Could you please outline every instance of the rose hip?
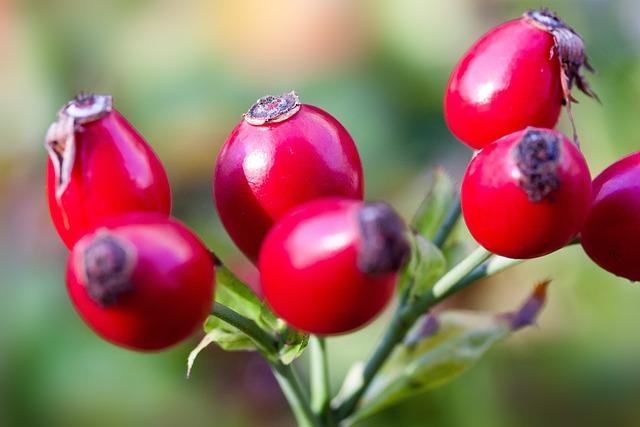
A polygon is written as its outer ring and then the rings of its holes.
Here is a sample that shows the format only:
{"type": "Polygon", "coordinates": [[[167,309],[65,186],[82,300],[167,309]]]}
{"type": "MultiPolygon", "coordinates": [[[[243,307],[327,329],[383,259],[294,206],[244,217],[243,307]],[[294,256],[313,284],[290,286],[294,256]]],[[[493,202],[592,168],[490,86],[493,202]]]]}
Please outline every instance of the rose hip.
{"type": "Polygon", "coordinates": [[[110,218],[80,239],[71,252],[67,267],[67,284],[70,297],[79,314],[94,331],[108,341],[127,348],[145,351],[162,349],[178,343],[199,328],[207,317],[213,300],[214,272],[211,256],[207,249],[191,231],[178,222],[156,213],[136,213],[110,218]]]}
{"type": "Polygon", "coordinates": [[[47,170],[47,198],[52,219],[61,238],[69,248],[92,226],[111,216],[134,211],[153,211],[168,215],[170,211],[171,197],[168,179],[164,168],[151,148],[140,135],[112,105],[112,97],[107,95],[81,94],[60,109],[58,120],[51,125],[47,134],[46,145],[49,155],[47,170]]]}
{"type": "Polygon", "coordinates": [[[616,275],[635,281],[640,280],[640,247],[636,244],[640,238],[640,152],[636,152],[614,163],[597,176],[593,182],[594,199],[592,208],[581,234],[581,242],[585,251],[594,262],[604,269],[616,275]]]}
{"type": "Polygon", "coordinates": [[[453,134],[470,147],[478,149],[505,135],[531,126],[553,128],[557,122],[563,103],[569,108],[572,101],[571,89],[574,83],[586,94],[597,98],[581,74],[582,67],[592,70],[585,53],[583,40],[575,31],[554,14],[545,9],[538,11],[528,11],[521,18],[504,23],[490,30],[467,51],[453,70],[447,86],[444,102],[445,119],[453,134]]]}
{"type": "Polygon", "coordinates": [[[344,127],[332,116],[317,107],[300,103],[294,92],[279,96],[268,96],[260,99],[253,105],[233,131],[225,143],[217,159],[214,176],[213,195],[222,222],[230,236],[241,250],[253,261],[257,260],[262,241],[273,224],[289,210],[305,202],[322,197],[337,196],[359,199],[363,198],[363,176],[361,162],[354,142],[344,127]]]}
{"type": "Polygon", "coordinates": [[[300,206],[283,217],[270,231],[262,247],[259,264],[262,285],[267,301],[277,314],[294,327],[307,332],[318,334],[338,334],[348,332],[363,326],[381,312],[393,295],[398,271],[409,253],[409,248],[404,223],[390,207],[383,203],[368,203],[338,198],[328,198],[310,202],[300,206]]]}
{"type": "Polygon", "coordinates": [[[575,145],[562,134],[548,129],[529,128],[504,137],[484,148],[472,159],[463,178],[461,196],[463,216],[470,232],[477,242],[491,252],[510,258],[533,258],[555,251],[569,242],[580,230],[588,214],[591,201],[591,185],[588,167],[584,158],[575,145]]]}

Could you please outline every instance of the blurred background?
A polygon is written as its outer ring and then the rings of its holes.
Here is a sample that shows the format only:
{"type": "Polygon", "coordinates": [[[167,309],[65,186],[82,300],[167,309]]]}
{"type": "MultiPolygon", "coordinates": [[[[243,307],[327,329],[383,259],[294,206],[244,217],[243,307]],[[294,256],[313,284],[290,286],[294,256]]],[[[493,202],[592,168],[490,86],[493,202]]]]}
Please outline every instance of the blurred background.
{"type": "MultiPolygon", "coordinates": [[[[637,0],[529,1],[501,0],[306,0],[152,1],[0,0],[0,426],[293,426],[293,421],[266,364],[248,353],[224,353],[212,347],[202,353],[189,380],[185,375],[185,358],[197,339],[164,353],[145,355],[119,349],[100,340],[81,322],[67,299],[63,276],[67,254],[49,220],[44,193],[44,133],[61,105],[81,90],[113,93],[116,107],[140,130],[163,160],[173,185],[175,215],[197,230],[210,247],[241,274],[253,275],[222,230],[210,197],[212,168],[219,148],[248,105],[262,95],[296,89],[304,102],[323,107],[341,120],[357,142],[365,167],[368,199],[387,199],[409,218],[425,191],[429,169],[440,163],[458,183],[471,153],[450,135],[442,118],[442,95],[450,70],[467,47],[490,27],[521,14],[526,8],[550,6],[582,34],[598,74],[590,78],[603,106],[581,96],[574,110],[583,148],[594,176],[613,160],[640,148],[638,121],[640,90],[640,4],[637,0]]],[[[460,295],[454,305],[498,312],[516,307],[538,279],[553,278],[548,305],[537,326],[521,332],[498,347],[474,369],[447,386],[404,403],[360,424],[368,426],[640,426],[640,333],[640,288],[595,268],[577,246],[500,275],[460,295]]],[[[388,313],[361,333],[329,340],[335,388],[352,362],[367,357],[388,318],[388,313]]],[[[569,131],[565,118],[559,128],[569,131]]]]}

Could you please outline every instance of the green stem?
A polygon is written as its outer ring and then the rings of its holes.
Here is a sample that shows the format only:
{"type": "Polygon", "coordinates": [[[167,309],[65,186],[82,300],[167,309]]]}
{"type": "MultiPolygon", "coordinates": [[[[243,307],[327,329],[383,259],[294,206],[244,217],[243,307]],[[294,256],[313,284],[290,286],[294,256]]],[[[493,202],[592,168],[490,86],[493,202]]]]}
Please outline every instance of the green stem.
{"type": "Polygon", "coordinates": [[[277,342],[274,337],[273,337],[261,328],[252,320],[245,317],[226,306],[215,301],[211,314],[216,317],[237,328],[251,338],[256,344],[260,346],[262,350],[272,354],[277,354],[277,342]]]}
{"type": "Polygon", "coordinates": [[[269,361],[275,376],[289,404],[300,427],[320,427],[322,426],[314,414],[309,403],[308,397],[301,386],[291,365],[285,365],[277,359],[278,345],[274,337],[259,327],[254,321],[243,316],[225,305],[215,302],[211,314],[216,317],[235,327],[251,338],[260,348],[269,361]]]}
{"type": "Polygon", "coordinates": [[[520,259],[511,259],[498,256],[494,256],[486,262],[479,266],[448,290],[443,297],[444,298],[463,289],[478,280],[491,276],[518,264],[519,264],[526,260],[520,259]]]}
{"type": "Polygon", "coordinates": [[[314,414],[309,404],[308,399],[303,390],[291,366],[280,363],[272,363],[272,369],[277,380],[288,402],[291,407],[299,427],[323,427],[314,414]]]}
{"type": "MultiPolygon", "coordinates": [[[[512,267],[523,263],[527,259],[511,259],[495,255],[488,260],[488,261],[477,267],[474,270],[453,286],[442,296],[443,299],[461,290],[480,279],[491,276],[512,267]]],[[[574,239],[566,245],[563,249],[580,243],[579,239],[574,239]]]]}
{"type": "Polygon", "coordinates": [[[461,281],[477,267],[487,260],[493,254],[480,246],[478,248],[449,271],[435,283],[431,290],[414,304],[414,312],[420,311],[429,307],[432,300],[436,301],[442,298],[448,293],[451,288],[461,281]]]}
{"type": "Polygon", "coordinates": [[[438,230],[433,238],[433,244],[439,248],[442,248],[448,237],[460,218],[461,210],[461,204],[460,197],[455,197],[452,203],[442,224],[438,230]]]}
{"type": "Polygon", "coordinates": [[[346,418],[353,413],[362,397],[368,388],[373,379],[398,343],[403,340],[409,330],[416,320],[430,308],[452,293],[459,283],[465,282],[466,276],[470,274],[493,254],[482,248],[478,248],[460,263],[442,277],[429,292],[408,306],[400,306],[396,312],[382,340],[365,366],[361,385],[337,410],[337,417],[341,420],[346,418]]]}
{"type": "Polygon", "coordinates": [[[311,406],[316,414],[321,414],[327,425],[333,425],[330,403],[331,396],[329,371],[326,347],[326,342],[324,338],[312,335],[309,341],[311,370],[310,374],[311,378],[311,406]]]}

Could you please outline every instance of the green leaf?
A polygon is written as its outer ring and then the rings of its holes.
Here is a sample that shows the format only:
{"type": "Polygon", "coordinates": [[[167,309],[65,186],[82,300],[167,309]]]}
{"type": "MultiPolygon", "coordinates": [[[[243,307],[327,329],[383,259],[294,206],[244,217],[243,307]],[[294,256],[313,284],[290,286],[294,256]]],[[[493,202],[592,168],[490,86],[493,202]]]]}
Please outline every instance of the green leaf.
{"type": "Polygon", "coordinates": [[[259,318],[256,322],[261,326],[268,330],[279,331],[283,329],[285,325],[283,321],[275,316],[275,315],[268,306],[268,305],[263,303],[260,311],[259,318]]]}
{"type": "Polygon", "coordinates": [[[251,338],[236,328],[213,316],[209,316],[205,324],[204,328],[207,333],[196,347],[189,353],[187,364],[187,376],[189,376],[196,358],[202,350],[212,343],[219,345],[223,349],[229,351],[256,350],[258,347],[251,338]]]}
{"type": "Polygon", "coordinates": [[[440,250],[431,242],[420,235],[415,235],[412,240],[412,247],[411,256],[409,261],[401,274],[399,282],[399,291],[403,294],[409,289],[409,298],[412,300],[428,291],[431,287],[446,271],[446,261],[444,256],[440,250]]]}
{"type": "Polygon", "coordinates": [[[281,344],[278,356],[281,362],[287,365],[291,363],[302,355],[308,344],[309,340],[309,335],[308,335],[287,327],[283,332],[281,339],[281,344]]]}
{"type": "Polygon", "coordinates": [[[498,315],[465,311],[450,311],[424,317],[411,332],[405,341],[397,349],[368,389],[356,414],[352,417],[352,421],[360,420],[403,399],[441,386],[449,382],[467,370],[480,360],[493,345],[506,337],[512,332],[533,323],[544,304],[547,282],[542,282],[519,310],[512,313],[498,315]]]}
{"type": "Polygon", "coordinates": [[[210,316],[207,320],[204,328],[207,333],[206,337],[208,337],[209,342],[215,343],[225,350],[233,351],[234,350],[253,350],[257,349],[257,346],[250,337],[233,326],[216,317],[210,316]]]}
{"type": "Polygon", "coordinates": [[[238,313],[258,323],[264,321],[265,315],[265,311],[270,311],[251,289],[234,275],[228,268],[224,266],[216,267],[216,281],[215,300],[220,303],[232,309],[238,313]]]}
{"type": "Polygon", "coordinates": [[[444,256],[447,261],[448,265],[456,265],[472,252],[477,245],[474,241],[467,237],[458,237],[453,233],[452,237],[447,241],[442,250],[444,256]]]}
{"type": "Polygon", "coordinates": [[[346,400],[350,398],[353,393],[361,387],[364,381],[364,377],[365,363],[362,361],[357,361],[350,368],[347,373],[340,389],[332,401],[332,407],[338,407],[346,400]]]}
{"type": "Polygon", "coordinates": [[[277,318],[266,303],[261,300],[251,289],[251,288],[240,280],[225,266],[221,266],[216,269],[217,284],[216,291],[215,300],[220,303],[232,309],[238,313],[256,322],[259,326],[268,331],[275,333],[281,333],[286,326],[283,321],[277,318]]]}
{"type": "MultiPolygon", "coordinates": [[[[276,317],[267,304],[260,300],[250,288],[240,280],[229,270],[222,265],[216,269],[217,282],[215,300],[233,310],[239,314],[256,322],[257,325],[269,333],[278,338],[278,354],[273,356],[278,358],[287,365],[300,356],[308,344],[308,335],[302,333],[289,328],[284,321],[276,317]]],[[[210,343],[214,342],[224,349],[229,351],[246,350],[266,350],[258,348],[254,342],[242,332],[213,316],[209,316],[204,328],[208,336],[204,338],[210,343]],[[213,338],[209,337],[213,333],[213,338]]]]}
{"type": "Polygon", "coordinates": [[[432,178],[425,197],[417,211],[411,223],[412,228],[428,240],[433,240],[439,228],[445,219],[449,208],[455,200],[456,194],[454,186],[451,180],[442,167],[439,167],[433,170],[432,178]]]}

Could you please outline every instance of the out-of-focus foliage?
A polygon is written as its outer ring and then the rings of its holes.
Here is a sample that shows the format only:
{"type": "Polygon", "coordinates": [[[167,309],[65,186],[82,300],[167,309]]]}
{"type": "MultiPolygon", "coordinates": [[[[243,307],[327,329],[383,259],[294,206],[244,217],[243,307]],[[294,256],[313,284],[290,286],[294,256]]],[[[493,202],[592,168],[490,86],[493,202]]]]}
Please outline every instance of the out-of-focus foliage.
{"type": "MultiPolygon", "coordinates": [[[[265,364],[250,354],[203,351],[191,379],[185,379],[184,360],[199,338],[163,354],[142,355],[115,348],[95,337],[75,314],[65,294],[64,269],[67,254],[49,222],[44,199],[44,133],[59,107],[81,89],[112,93],[117,107],[153,145],[169,172],[175,197],[174,214],[195,229],[226,263],[247,280],[255,282],[255,271],[243,261],[221,228],[210,198],[210,181],[216,153],[249,104],[264,94],[296,89],[304,101],[325,108],[341,120],[355,138],[364,160],[368,198],[389,200],[409,219],[425,195],[429,168],[441,163],[456,183],[471,153],[449,135],[442,118],[442,92],[456,59],[483,31],[532,7],[550,6],[583,34],[597,75],[589,77],[604,105],[582,98],[574,110],[582,146],[594,174],[622,155],[640,149],[639,115],[640,83],[640,3],[635,0],[552,0],[544,2],[505,0],[286,0],[152,1],[0,0],[0,347],[0,425],[15,426],[288,426],[293,421],[265,364]]],[[[361,424],[369,426],[495,426],[637,425],[640,421],[637,397],[640,391],[639,287],[606,274],[590,263],[576,246],[543,260],[533,261],[464,292],[452,305],[498,311],[511,307],[526,294],[530,283],[552,276],[555,284],[537,328],[529,328],[495,349],[478,366],[449,385],[389,409],[361,424]]],[[[388,318],[384,317],[361,332],[329,340],[335,388],[351,362],[366,357],[388,318]]],[[[445,248],[448,258],[461,248],[445,248]]],[[[559,127],[570,131],[565,118],[559,127]]]]}

